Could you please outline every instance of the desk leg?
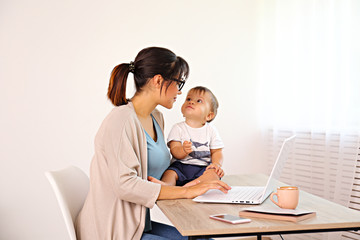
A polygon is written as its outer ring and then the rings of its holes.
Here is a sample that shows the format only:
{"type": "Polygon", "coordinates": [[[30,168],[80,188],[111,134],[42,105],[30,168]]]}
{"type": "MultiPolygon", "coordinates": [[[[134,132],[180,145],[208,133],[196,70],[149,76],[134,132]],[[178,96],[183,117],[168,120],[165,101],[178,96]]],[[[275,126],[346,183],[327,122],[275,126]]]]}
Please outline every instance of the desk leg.
{"type": "MultiPolygon", "coordinates": [[[[188,236],[188,240],[192,240],[203,239],[211,239],[209,238],[198,236],[188,236]]],[[[262,239],[262,235],[261,234],[257,234],[259,235],[255,235],[257,236],[257,240],[261,240],[262,239]]]]}
{"type": "Polygon", "coordinates": [[[188,236],[188,240],[192,240],[203,239],[211,239],[207,237],[195,236],[197,237],[192,236],[188,236]]]}
{"type": "Polygon", "coordinates": [[[201,240],[205,239],[209,240],[210,239],[214,239],[212,238],[211,238],[203,236],[188,236],[188,240],[196,240],[201,239],[201,240]]]}

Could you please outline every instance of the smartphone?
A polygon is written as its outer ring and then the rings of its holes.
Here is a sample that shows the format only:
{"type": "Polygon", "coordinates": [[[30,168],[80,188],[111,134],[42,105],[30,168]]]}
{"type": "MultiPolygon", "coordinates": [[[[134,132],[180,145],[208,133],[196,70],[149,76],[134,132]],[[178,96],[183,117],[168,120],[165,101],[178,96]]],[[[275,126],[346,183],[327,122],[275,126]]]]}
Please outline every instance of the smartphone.
{"type": "Polygon", "coordinates": [[[242,223],[251,222],[251,219],[244,218],[240,218],[242,217],[226,214],[218,214],[216,215],[212,215],[208,216],[212,219],[213,219],[229,223],[233,224],[237,224],[242,223]]]}

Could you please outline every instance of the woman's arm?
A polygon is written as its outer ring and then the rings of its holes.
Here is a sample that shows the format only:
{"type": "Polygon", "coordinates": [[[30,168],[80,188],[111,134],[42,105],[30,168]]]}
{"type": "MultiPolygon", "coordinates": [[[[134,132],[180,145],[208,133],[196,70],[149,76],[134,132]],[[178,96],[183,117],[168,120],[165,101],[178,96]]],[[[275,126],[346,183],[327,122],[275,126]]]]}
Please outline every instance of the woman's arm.
{"type": "Polygon", "coordinates": [[[169,186],[162,185],[161,188],[160,193],[158,197],[158,200],[165,199],[179,199],[184,198],[191,199],[205,193],[206,192],[211,189],[218,189],[225,193],[226,193],[232,188],[225,183],[219,180],[214,180],[212,181],[201,182],[195,185],[187,187],[183,187],[169,186]]]}

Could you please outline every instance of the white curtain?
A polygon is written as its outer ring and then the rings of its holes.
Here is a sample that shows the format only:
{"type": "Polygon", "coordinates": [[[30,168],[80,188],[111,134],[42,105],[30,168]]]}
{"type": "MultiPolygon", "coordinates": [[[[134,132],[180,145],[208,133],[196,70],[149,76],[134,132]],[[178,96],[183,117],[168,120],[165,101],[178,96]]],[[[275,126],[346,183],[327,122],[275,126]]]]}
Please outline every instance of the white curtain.
{"type": "MultiPolygon", "coordinates": [[[[269,172],[284,138],[294,134],[298,135],[293,153],[283,172],[282,180],[287,183],[299,185],[302,189],[348,207],[353,186],[357,159],[359,154],[360,122],[360,0],[304,0],[300,1],[290,0],[266,0],[259,2],[259,15],[257,43],[258,55],[258,114],[259,124],[263,130],[269,162],[269,172]]],[[[339,239],[339,234],[318,235],[318,239],[339,239]]],[[[310,238],[316,238],[312,234],[310,238]]]]}
{"type": "Polygon", "coordinates": [[[259,72],[259,116],[260,124],[265,127],[287,127],[299,129],[329,130],[360,129],[360,10],[360,1],[335,0],[305,0],[299,1],[291,0],[273,1],[261,1],[259,9],[258,54],[259,72]]]}

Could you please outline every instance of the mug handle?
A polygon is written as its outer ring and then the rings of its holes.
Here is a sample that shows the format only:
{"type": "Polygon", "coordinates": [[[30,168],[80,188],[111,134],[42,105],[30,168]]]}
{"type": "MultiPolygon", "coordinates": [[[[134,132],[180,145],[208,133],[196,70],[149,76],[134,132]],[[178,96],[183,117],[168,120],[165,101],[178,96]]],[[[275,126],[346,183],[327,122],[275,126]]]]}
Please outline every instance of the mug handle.
{"type": "Polygon", "coordinates": [[[276,202],[273,198],[274,195],[276,195],[278,199],[278,194],[273,192],[270,196],[270,200],[275,204],[280,207],[281,206],[277,203],[279,202],[276,202]]]}

